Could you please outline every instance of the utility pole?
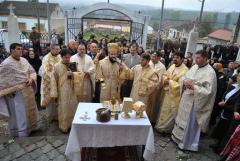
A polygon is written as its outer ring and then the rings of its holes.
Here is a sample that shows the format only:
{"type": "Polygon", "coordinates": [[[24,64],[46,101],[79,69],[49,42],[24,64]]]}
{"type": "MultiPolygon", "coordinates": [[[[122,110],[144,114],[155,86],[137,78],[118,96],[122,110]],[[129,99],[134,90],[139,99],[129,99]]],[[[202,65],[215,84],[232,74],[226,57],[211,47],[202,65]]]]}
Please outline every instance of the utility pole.
{"type": "Polygon", "coordinates": [[[48,36],[50,42],[51,31],[50,24],[50,17],[49,4],[49,0],[47,0],[47,12],[48,26],[48,36]]]}
{"type": "Polygon", "coordinates": [[[110,0],[108,0],[108,3],[110,3],[110,0]]]}
{"type": "Polygon", "coordinates": [[[204,6],[205,0],[202,0],[201,13],[200,11],[199,23],[203,22],[202,21],[203,10],[204,6]]]}
{"type": "Polygon", "coordinates": [[[163,13],[164,7],[164,1],[166,0],[162,0],[162,4],[161,13],[160,22],[158,31],[157,44],[157,51],[160,47],[160,41],[161,35],[162,25],[163,19],[163,15],[164,11],[163,13]]]}
{"type": "Polygon", "coordinates": [[[236,43],[239,35],[240,25],[240,12],[239,14],[238,21],[237,22],[234,34],[233,39],[233,43],[236,43]]]}
{"type": "Polygon", "coordinates": [[[37,14],[37,20],[38,28],[38,32],[41,32],[40,26],[40,22],[39,9],[37,5],[36,4],[37,14]]]}
{"type": "Polygon", "coordinates": [[[39,8],[39,1],[37,0],[30,0],[27,2],[30,2],[33,6],[33,10],[35,11],[37,20],[37,26],[36,26],[39,33],[40,31],[40,23],[39,8]]]}

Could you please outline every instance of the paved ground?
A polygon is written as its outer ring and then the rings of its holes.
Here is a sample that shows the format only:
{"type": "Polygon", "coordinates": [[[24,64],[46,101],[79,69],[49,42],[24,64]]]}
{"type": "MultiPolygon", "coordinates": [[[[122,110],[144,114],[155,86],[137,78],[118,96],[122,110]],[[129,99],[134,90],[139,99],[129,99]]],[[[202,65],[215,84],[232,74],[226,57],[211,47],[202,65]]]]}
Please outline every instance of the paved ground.
{"type": "Polygon", "coordinates": [[[201,138],[199,152],[192,152],[184,151],[184,152],[178,149],[175,143],[171,141],[169,137],[164,137],[160,135],[161,134],[155,132],[155,143],[156,155],[155,153],[154,161],[217,161],[220,159],[219,156],[212,152],[213,151],[209,148],[209,144],[215,143],[213,141],[213,140],[208,137],[201,138]]]}
{"type": "MultiPolygon", "coordinates": [[[[63,134],[58,130],[57,123],[53,122],[48,129],[45,128],[32,134],[30,137],[16,138],[13,139],[2,136],[0,136],[0,161],[7,161],[11,160],[18,161],[33,161],[31,160],[40,161],[46,161],[50,160],[57,161],[64,161],[68,160],[64,154],[68,138],[68,134],[63,134]]],[[[178,149],[175,144],[171,141],[169,137],[164,137],[159,134],[155,132],[155,143],[156,153],[154,157],[154,161],[216,161],[220,158],[212,152],[208,145],[214,141],[206,137],[201,139],[200,150],[199,152],[184,152],[178,149]]]]}

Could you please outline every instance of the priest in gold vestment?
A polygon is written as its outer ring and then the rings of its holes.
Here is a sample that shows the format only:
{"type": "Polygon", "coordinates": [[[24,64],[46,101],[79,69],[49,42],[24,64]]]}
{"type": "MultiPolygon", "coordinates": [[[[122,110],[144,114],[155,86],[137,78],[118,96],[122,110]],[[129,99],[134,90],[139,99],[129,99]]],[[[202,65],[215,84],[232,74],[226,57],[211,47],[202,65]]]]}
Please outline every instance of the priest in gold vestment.
{"type": "Polygon", "coordinates": [[[20,136],[18,137],[27,136],[31,133],[30,132],[38,128],[39,128],[39,115],[37,107],[35,100],[36,80],[36,73],[32,66],[28,62],[25,58],[21,57],[22,53],[22,45],[17,43],[10,44],[10,51],[11,55],[0,64],[0,119],[4,118],[8,120],[10,133],[11,136],[20,136]]]}
{"type": "Polygon", "coordinates": [[[125,77],[124,71],[127,71],[127,69],[126,65],[117,58],[117,55],[119,51],[119,47],[117,43],[109,43],[108,46],[108,56],[101,60],[99,62],[96,75],[96,79],[100,81],[101,83],[100,98],[100,102],[107,101],[111,100],[113,97],[119,100],[120,102],[120,86],[122,82],[122,81],[125,77]]]}
{"type": "Polygon", "coordinates": [[[60,46],[56,44],[51,44],[50,49],[51,47],[51,51],[45,56],[44,57],[42,61],[42,74],[41,89],[41,105],[42,107],[46,107],[47,114],[49,118],[49,120],[57,120],[57,116],[56,103],[51,94],[52,89],[51,80],[53,77],[54,65],[61,61],[61,57],[59,54],[60,50],[60,46]]]}
{"type": "Polygon", "coordinates": [[[54,66],[54,77],[51,81],[52,89],[51,94],[53,98],[57,99],[57,107],[58,117],[59,127],[62,132],[68,132],[68,131],[71,126],[72,122],[78,103],[77,97],[80,93],[81,86],[83,79],[83,73],[79,72],[73,72],[69,69],[68,65],[70,61],[71,53],[72,52],[68,49],[62,49],[60,53],[62,58],[62,61],[58,63],[54,66]]]}
{"type": "Polygon", "coordinates": [[[196,64],[185,74],[180,81],[180,86],[181,98],[174,128],[172,132],[172,138],[175,143],[177,143],[179,148],[181,149],[193,151],[198,151],[199,143],[200,136],[201,132],[206,133],[208,130],[210,118],[213,107],[215,101],[215,97],[217,89],[217,81],[215,72],[213,68],[209,65],[207,60],[208,56],[206,51],[201,50],[195,53],[195,60],[196,64]]]}
{"type": "Polygon", "coordinates": [[[137,65],[130,70],[130,75],[129,79],[132,80],[133,80],[133,85],[130,96],[133,100],[134,102],[139,101],[143,102],[146,106],[146,111],[149,118],[152,114],[152,106],[151,108],[152,101],[151,103],[152,99],[150,97],[152,93],[156,90],[159,82],[159,78],[157,73],[155,71],[149,64],[151,57],[149,54],[145,54],[145,53],[141,55],[140,63],[141,64],[137,65]]]}
{"type": "Polygon", "coordinates": [[[180,98],[180,89],[179,80],[188,70],[188,69],[183,63],[184,58],[184,54],[180,52],[178,52],[174,54],[173,59],[173,65],[170,66],[168,70],[164,73],[163,78],[163,83],[162,96],[160,104],[160,110],[157,122],[155,127],[157,131],[164,133],[171,133],[173,129],[175,122],[176,115],[177,115],[180,98]]]}
{"type": "Polygon", "coordinates": [[[94,64],[92,58],[88,55],[86,53],[86,49],[84,44],[80,44],[77,49],[78,53],[72,56],[70,60],[72,61],[70,62],[76,62],[77,64],[77,71],[81,72],[84,74],[84,78],[81,86],[82,88],[79,94],[78,102],[91,102],[93,98],[94,94],[95,84],[95,71],[94,64]]]}
{"type": "Polygon", "coordinates": [[[159,111],[161,92],[162,87],[163,85],[162,81],[163,77],[163,75],[166,71],[166,69],[164,65],[160,62],[161,56],[160,57],[160,52],[154,52],[151,56],[151,62],[150,60],[149,64],[155,71],[158,75],[159,80],[158,85],[155,91],[151,94],[150,98],[152,98],[153,99],[148,101],[152,101],[152,106],[151,104],[152,110],[152,115],[149,117],[151,122],[154,123],[156,123],[157,118],[159,111]]]}

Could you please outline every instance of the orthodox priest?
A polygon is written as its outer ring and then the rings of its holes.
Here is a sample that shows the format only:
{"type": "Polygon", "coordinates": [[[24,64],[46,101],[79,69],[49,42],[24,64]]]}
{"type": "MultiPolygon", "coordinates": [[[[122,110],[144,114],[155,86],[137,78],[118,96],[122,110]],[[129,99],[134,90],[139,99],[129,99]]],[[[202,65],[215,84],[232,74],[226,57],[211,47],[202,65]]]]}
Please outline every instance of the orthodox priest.
{"type": "Polygon", "coordinates": [[[84,44],[80,44],[78,47],[77,52],[79,52],[71,57],[71,62],[76,62],[77,64],[77,71],[82,72],[84,75],[84,79],[81,86],[81,91],[79,94],[78,102],[91,102],[93,98],[94,94],[95,84],[95,70],[93,61],[90,56],[86,54],[86,49],[84,44]]]}
{"type": "Polygon", "coordinates": [[[217,84],[216,75],[214,69],[208,64],[207,55],[206,51],[202,50],[196,52],[195,59],[196,64],[181,78],[180,83],[180,88],[181,98],[178,113],[176,119],[175,125],[172,133],[172,137],[173,141],[177,143],[179,148],[181,149],[193,151],[198,151],[199,141],[201,132],[206,133],[208,129],[208,126],[215,99],[217,84]]]}
{"type": "Polygon", "coordinates": [[[155,71],[149,64],[149,63],[151,59],[151,56],[148,54],[145,53],[141,55],[140,65],[137,65],[130,70],[130,80],[133,80],[133,86],[132,88],[130,97],[132,98],[134,102],[138,101],[142,101],[146,106],[146,111],[149,118],[152,114],[152,109],[151,104],[152,106],[152,100],[150,97],[152,93],[156,90],[159,82],[159,78],[157,73],[155,71]]]}
{"type": "Polygon", "coordinates": [[[149,64],[155,71],[157,73],[159,80],[158,85],[156,89],[152,94],[151,98],[153,99],[148,101],[152,101],[152,106],[151,104],[152,110],[152,115],[150,116],[150,120],[152,123],[156,123],[157,118],[159,110],[159,97],[161,97],[161,90],[163,86],[163,80],[162,82],[163,76],[163,75],[166,71],[165,65],[160,62],[161,55],[160,57],[160,52],[154,52],[151,56],[151,60],[149,64]]]}
{"type": "Polygon", "coordinates": [[[32,130],[39,128],[39,116],[38,111],[35,100],[36,80],[36,73],[32,66],[28,62],[25,58],[21,57],[22,53],[22,45],[17,43],[10,44],[10,51],[11,55],[0,64],[0,118],[3,117],[9,119],[9,127],[11,136],[28,136],[32,130]]]}
{"type": "Polygon", "coordinates": [[[57,63],[54,67],[54,76],[51,83],[52,87],[51,95],[52,97],[57,99],[57,107],[58,117],[59,127],[62,132],[68,132],[69,128],[70,128],[72,123],[73,117],[77,108],[77,106],[78,102],[77,97],[80,93],[81,86],[83,79],[83,73],[79,72],[72,72],[69,68],[70,59],[71,55],[71,51],[68,49],[63,49],[59,52],[62,58],[61,62],[57,63]]]}
{"type": "Polygon", "coordinates": [[[60,46],[57,44],[51,44],[50,49],[51,47],[51,51],[45,56],[44,57],[42,61],[42,72],[41,91],[41,105],[42,107],[46,107],[48,117],[50,120],[57,120],[57,115],[56,102],[53,98],[51,94],[52,88],[53,87],[51,84],[52,81],[51,80],[53,77],[54,69],[54,65],[60,62],[61,61],[61,57],[59,54],[60,50],[60,46]]]}
{"type": "Polygon", "coordinates": [[[117,43],[109,43],[108,46],[108,56],[101,60],[99,62],[96,75],[96,79],[100,81],[101,82],[100,101],[100,102],[112,100],[110,99],[114,98],[120,101],[120,86],[122,82],[122,81],[125,77],[124,71],[127,71],[127,69],[126,65],[117,58],[118,50],[119,52],[119,47],[117,43]]]}
{"type": "Polygon", "coordinates": [[[178,52],[174,54],[173,59],[173,63],[165,73],[163,76],[163,83],[162,96],[163,96],[160,103],[160,111],[156,126],[155,125],[156,130],[162,133],[171,133],[173,129],[175,122],[175,120],[178,110],[180,98],[180,89],[179,80],[188,70],[188,69],[183,63],[184,58],[184,54],[182,52],[178,52]]]}

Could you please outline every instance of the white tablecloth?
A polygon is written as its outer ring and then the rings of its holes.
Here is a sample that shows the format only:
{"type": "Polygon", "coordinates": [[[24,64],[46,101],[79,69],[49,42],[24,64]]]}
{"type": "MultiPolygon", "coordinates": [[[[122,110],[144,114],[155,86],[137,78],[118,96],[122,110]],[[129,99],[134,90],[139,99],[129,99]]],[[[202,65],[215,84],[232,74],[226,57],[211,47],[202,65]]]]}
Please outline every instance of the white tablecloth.
{"type": "Polygon", "coordinates": [[[153,153],[155,152],[154,143],[154,137],[152,128],[150,123],[147,117],[146,113],[144,113],[145,118],[137,119],[135,117],[135,112],[130,113],[131,117],[130,119],[123,119],[119,114],[119,119],[114,121],[113,117],[109,122],[105,123],[101,123],[96,120],[96,112],[95,114],[96,109],[101,108],[103,104],[97,103],[79,103],[73,122],[66,149],[65,154],[68,158],[74,161],[81,161],[81,154],[80,152],[82,147],[109,147],[120,146],[141,145],[145,145],[145,150],[143,156],[145,160],[152,160],[153,153]],[[88,117],[91,117],[86,121],[80,119],[87,111],[88,113],[88,117]]]}

